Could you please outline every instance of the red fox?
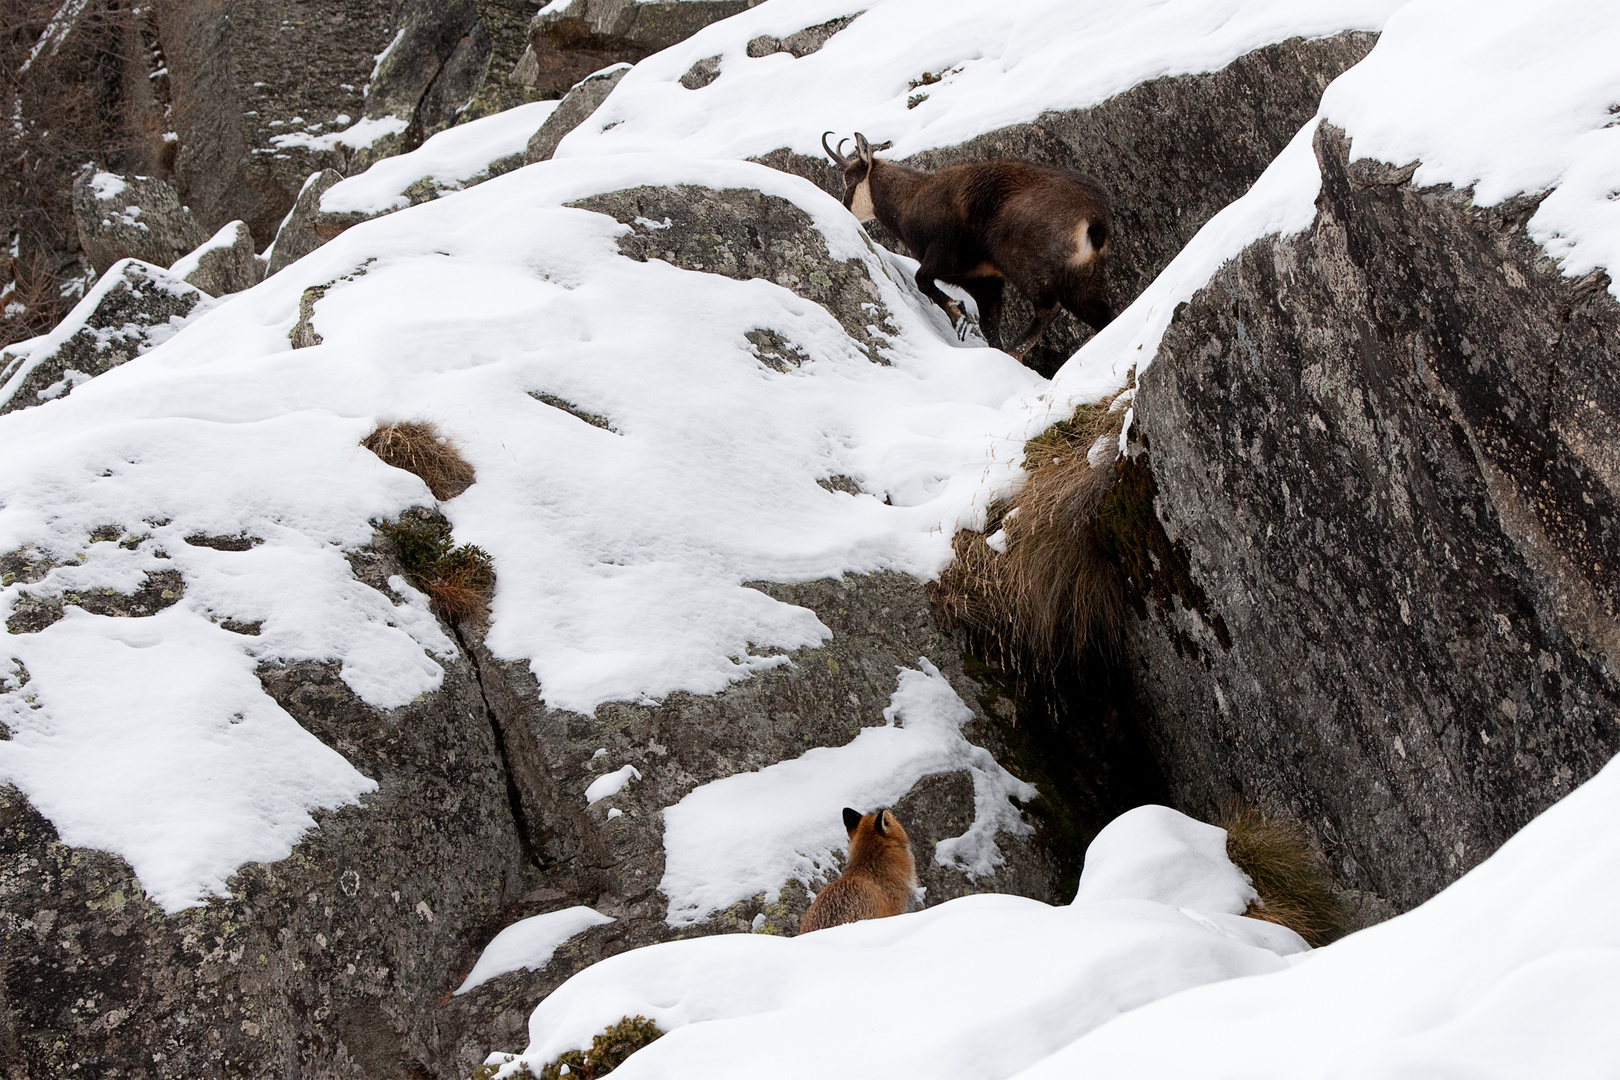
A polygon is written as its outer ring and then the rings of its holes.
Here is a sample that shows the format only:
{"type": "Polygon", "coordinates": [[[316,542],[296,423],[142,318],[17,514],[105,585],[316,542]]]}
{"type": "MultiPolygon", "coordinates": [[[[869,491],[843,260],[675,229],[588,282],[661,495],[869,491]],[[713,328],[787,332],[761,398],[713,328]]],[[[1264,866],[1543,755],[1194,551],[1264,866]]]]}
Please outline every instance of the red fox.
{"type": "Polygon", "coordinates": [[[884,808],[865,816],[847,806],[842,812],[850,840],[848,863],[843,874],[820,891],[801,920],[800,933],[865,919],[893,916],[904,911],[916,887],[915,868],[906,832],[894,815],[884,808]]]}

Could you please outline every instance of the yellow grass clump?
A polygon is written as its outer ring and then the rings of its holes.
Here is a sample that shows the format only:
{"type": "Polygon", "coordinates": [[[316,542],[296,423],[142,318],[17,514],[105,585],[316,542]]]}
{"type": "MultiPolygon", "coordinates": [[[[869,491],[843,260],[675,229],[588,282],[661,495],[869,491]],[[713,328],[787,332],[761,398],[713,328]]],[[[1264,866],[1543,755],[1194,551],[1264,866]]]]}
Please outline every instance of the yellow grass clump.
{"type": "Polygon", "coordinates": [[[1328,943],[1344,933],[1345,912],[1334,889],[1326,861],[1311,845],[1302,825],[1268,816],[1247,801],[1234,799],[1222,805],[1216,823],[1227,831],[1228,856],[1248,877],[1259,895],[1245,915],[1289,927],[1314,947],[1328,943]]]}
{"type": "Polygon", "coordinates": [[[1008,505],[993,507],[986,534],[963,531],[953,541],[957,558],[934,588],[934,603],[943,623],[965,627],[976,635],[994,662],[1018,671],[1031,664],[1048,670],[1092,647],[1111,643],[1127,607],[1122,577],[1104,547],[1099,526],[1117,478],[1115,441],[1124,416],[1107,401],[1078,409],[1073,419],[1056,425],[1025,445],[1026,481],[1008,505]],[[993,549],[987,540],[1001,531],[1005,552],[993,549]]]}
{"type": "Polygon", "coordinates": [[[380,426],[360,443],[387,464],[414,473],[425,482],[436,500],[448,500],[464,492],[476,479],[474,469],[462,456],[456,443],[440,432],[434,424],[424,421],[404,421],[380,426]]]}

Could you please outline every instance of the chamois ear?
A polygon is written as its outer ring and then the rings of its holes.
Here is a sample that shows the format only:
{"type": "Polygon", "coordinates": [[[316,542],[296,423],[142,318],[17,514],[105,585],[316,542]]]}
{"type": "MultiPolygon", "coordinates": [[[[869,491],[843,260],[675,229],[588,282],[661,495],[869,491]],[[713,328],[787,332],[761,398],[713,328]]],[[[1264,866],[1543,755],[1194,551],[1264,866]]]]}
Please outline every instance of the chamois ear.
{"type": "Polygon", "coordinates": [[[892,139],[879,144],[872,145],[871,149],[874,153],[884,151],[892,148],[893,144],[892,139]]]}
{"type": "Polygon", "coordinates": [[[879,836],[886,835],[886,811],[881,809],[875,813],[874,828],[879,836]]]}
{"type": "Polygon", "coordinates": [[[847,807],[842,810],[843,818],[847,832],[852,834],[858,826],[863,816],[858,811],[847,807]]]}
{"type": "Polygon", "coordinates": [[[862,133],[857,132],[855,135],[857,154],[862,161],[870,167],[872,163],[873,149],[866,138],[862,133]]]}

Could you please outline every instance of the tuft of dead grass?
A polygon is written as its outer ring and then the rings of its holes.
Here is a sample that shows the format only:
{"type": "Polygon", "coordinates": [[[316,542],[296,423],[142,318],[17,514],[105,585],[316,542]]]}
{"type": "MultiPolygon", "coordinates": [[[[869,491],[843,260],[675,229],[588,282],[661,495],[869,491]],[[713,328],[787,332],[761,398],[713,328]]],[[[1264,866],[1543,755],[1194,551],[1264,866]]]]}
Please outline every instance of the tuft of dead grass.
{"type": "Polygon", "coordinates": [[[489,601],[493,593],[495,577],[490,556],[475,545],[453,545],[449,524],[435,513],[414,511],[403,515],[399,521],[381,524],[380,530],[393,542],[407,577],[414,585],[427,593],[435,613],[453,623],[468,621],[480,623],[487,617],[489,601]]]}
{"type": "Polygon", "coordinates": [[[1049,670],[1094,648],[1112,646],[1127,605],[1122,577],[1101,540],[1099,522],[1116,483],[1115,452],[1108,442],[1119,434],[1124,414],[1106,402],[1078,409],[1073,419],[1056,425],[1027,444],[1024,465],[1028,478],[1009,505],[993,507],[986,534],[963,531],[952,540],[957,558],[934,588],[935,609],[946,626],[962,626],[972,631],[997,664],[1016,671],[1032,665],[1049,670]],[[1003,532],[1005,553],[992,549],[986,540],[998,531],[1003,532]]]}
{"type": "Polygon", "coordinates": [[[413,473],[424,481],[436,499],[443,501],[456,497],[473,484],[476,478],[473,468],[462,456],[458,445],[429,421],[405,421],[379,426],[360,443],[387,464],[413,473]]]}
{"type": "Polygon", "coordinates": [[[1314,947],[1326,944],[1344,933],[1345,911],[1334,889],[1325,859],[1312,847],[1302,825],[1270,817],[1245,800],[1232,799],[1221,806],[1216,823],[1228,833],[1227,849],[1230,860],[1248,875],[1259,896],[1245,915],[1291,928],[1314,947]]]}

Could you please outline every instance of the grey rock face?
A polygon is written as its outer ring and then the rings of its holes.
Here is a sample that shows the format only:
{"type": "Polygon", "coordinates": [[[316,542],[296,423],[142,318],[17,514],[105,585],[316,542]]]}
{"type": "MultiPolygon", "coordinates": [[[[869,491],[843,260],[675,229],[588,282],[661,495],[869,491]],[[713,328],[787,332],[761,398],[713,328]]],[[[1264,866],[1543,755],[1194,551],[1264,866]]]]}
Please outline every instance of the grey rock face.
{"type": "Polygon", "coordinates": [[[353,146],[325,137],[364,116],[364,93],[376,60],[396,36],[392,0],[336,0],[318,5],[282,0],[224,6],[209,0],[176,0],[153,8],[177,106],[174,121],[178,139],[173,181],[200,220],[215,228],[235,218],[246,221],[260,250],[269,244],[309,174],[325,168],[347,171],[353,146]]]}
{"type": "Polygon", "coordinates": [[[119,176],[87,169],[74,181],[73,204],[81,245],[97,274],[103,274],[120,259],[131,258],[166,267],[203,242],[208,235],[182,204],[172,187],[161,180],[138,176],[119,176]]]}
{"type": "Polygon", "coordinates": [[[111,270],[113,282],[101,281],[95,289],[99,296],[86,311],[77,308],[52,335],[61,343],[48,348],[36,346],[34,352],[0,352],[0,387],[11,386],[9,393],[0,403],[0,414],[36,405],[70,393],[73,387],[134,358],[172,336],[186,319],[208,300],[198,289],[158,267],[130,260],[111,270]]]}
{"type": "Polygon", "coordinates": [[[860,262],[835,263],[808,215],[788,201],[753,190],[680,187],[668,188],[647,187],[595,196],[569,204],[609,215],[635,230],[618,240],[622,253],[637,259],[660,258],[685,269],[722,274],[740,280],[765,278],[825,307],[878,363],[882,338],[867,327],[883,327],[889,316],[877,289],[860,262]]]}
{"type": "MultiPolygon", "coordinates": [[[[447,672],[443,688],[404,708],[383,714],[358,702],[331,666],[310,663],[261,669],[263,685],[299,722],[380,784],[359,806],[326,812],[285,861],[245,866],[231,881],[232,895],[168,916],[148,902],[126,863],[105,853],[70,848],[15,789],[0,787],[0,931],[7,1009],[0,1017],[0,1040],[12,1075],[209,1078],[290,1075],[319,1080],[365,1076],[466,1077],[471,1065],[457,1057],[458,1035],[436,1015],[439,1001],[458,985],[531,870],[513,825],[505,775],[474,672],[461,658],[441,658],[447,672]]],[[[398,565],[386,556],[364,553],[356,557],[361,578],[383,588],[398,565]]]]}
{"type": "Polygon", "coordinates": [[[529,49],[514,76],[520,73],[527,86],[545,96],[560,96],[592,72],[617,62],[633,63],[685,39],[711,23],[749,9],[761,0],[575,0],[566,7],[537,15],[529,28],[529,49]]]}
{"type": "Polygon", "coordinates": [[[550,159],[563,137],[587,120],[597,109],[622,79],[629,69],[628,65],[611,67],[593,74],[571,88],[558,107],[530,140],[524,153],[524,165],[550,159]]]}
{"type": "MultiPolygon", "coordinates": [[[[1122,309],[1156,276],[1209,219],[1245,192],[1314,113],[1325,85],[1371,50],[1375,34],[1349,32],[1318,40],[1293,39],[1247,53],[1216,73],[1160,78],[1131,89],[1089,109],[1047,113],[1034,122],[1000,129],[957,146],[918,154],[905,163],[928,169],[999,158],[1030,160],[1072,169],[1095,178],[1112,195],[1114,230],[1110,240],[1109,289],[1116,310],[1122,309]]],[[[1025,363],[1044,373],[1054,372],[1091,334],[1091,330],[1066,314],[1055,321],[1025,363]]],[[[778,150],[759,159],[762,163],[806,177],[841,199],[842,175],[826,161],[778,150]]],[[[1015,334],[1034,314],[1026,300],[1010,289],[1003,326],[1015,334]]],[[[873,238],[898,251],[904,246],[879,226],[873,226],[873,238]]],[[[874,143],[888,137],[881,129],[864,132],[874,143]]]]}
{"type": "Polygon", "coordinates": [[[309,178],[304,185],[291,212],[277,233],[270,257],[267,273],[272,275],[316,249],[341,230],[321,227],[319,206],[321,194],[344,178],[334,170],[327,169],[309,178]]]}
{"type": "Polygon", "coordinates": [[[226,227],[229,231],[221,230],[229,239],[229,243],[216,244],[217,236],[186,258],[177,262],[171,269],[177,271],[194,263],[196,267],[184,273],[184,280],[211,296],[217,297],[249,289],[263,278],[265,267],[256,257],[251,233],[244,222],[236,221],[226,227]]]}
{"type": "Polygon", "coordinates": [[[1479,209],[1465,191],[1411,186],[1412,167],[1348,162],[1343,135],[1326,126],[1315,137],[1324,177],[1315,225],[1301,236],[1257,241],[1179,312],[1136,396],[1136,455],[1124,473],[1145,497],[1156,491],[1161,543],[1147,519],[1139,532],[1159,566],[1139,563],[1134,579],[1148,591],[1131,649],[1141,707],[1177,803],[1197,811],[1234,792],[1285,806],[1315,831],[1346,881],[1410,908],[1476,864],[1537,813],[1587,779],[1620,748],[1619,598],[1620,394],[1615,381],[1620,309],[1601,274],[1568,280],[1524,232],[1536,198],[1479,209]]]}
{"type": "Polygon", "coordinates": [[[820,50],[832,36],[849,26],[857,16],[851,15],[825,22],[799,31],[784,38],[762,35],[749,41],[746,52],[749,57],[757,58],[785,52],[799,59],[820,50]]]}

